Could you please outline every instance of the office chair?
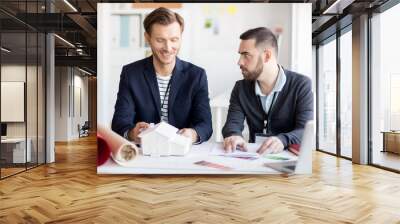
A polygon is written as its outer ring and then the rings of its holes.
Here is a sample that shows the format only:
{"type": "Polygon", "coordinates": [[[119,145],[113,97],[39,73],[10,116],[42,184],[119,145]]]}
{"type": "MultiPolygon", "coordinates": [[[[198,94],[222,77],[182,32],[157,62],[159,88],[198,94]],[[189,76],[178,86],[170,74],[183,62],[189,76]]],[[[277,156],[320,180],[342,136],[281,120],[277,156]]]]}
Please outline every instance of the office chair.
{"type": "Polygon", "coordinates": [[[90,124],[89,126],[89,121],[85,121],[85,122],[81,127],[78,123],[78,128],[79,138],[82,137],[87,137],[89,134],[90,124]]]}

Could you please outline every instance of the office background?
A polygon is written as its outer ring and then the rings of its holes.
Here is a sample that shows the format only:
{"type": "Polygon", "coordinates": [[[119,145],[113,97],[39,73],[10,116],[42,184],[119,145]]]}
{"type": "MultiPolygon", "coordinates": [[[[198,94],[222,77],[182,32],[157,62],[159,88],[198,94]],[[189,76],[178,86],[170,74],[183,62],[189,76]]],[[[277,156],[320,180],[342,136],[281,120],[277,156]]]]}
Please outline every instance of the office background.
{"type": "MultiPolygon", "coordinates": [[[[97,48],[99,25],[97,19],[97,3],[123,2],[115,0],[0,0],[0,31],[1,101],[0,108],[8,121],[1,121],[2,143],[0,147],[0,222],[8,223],[45,222],[49,223],[68,222],[75,223],[88,222],[111,223],[118,222],[157,223],[251,223],[256,222],[275,223],[399,223],[400,193],[400,162],[398,121],[399,69],[396,53],[400,51],[398,26],[400,7],[399,0],[295,0],[291,2],[312,4],[310,15],[312,43],[312,74],[316,100],[316,150],[313,154],[313,174],[304,176],[203,176],[196,175],[172,176],[102,176],[96,174],[97,143],[96,138],[96,120],[97,48]],[[20,108],[23,100],[23,111],[9,111],[11,107],[20,108]],[[82,123],[78,133],[78,122],[81,118],[82,123]],[[65,140],[56,141],[58,134],[65,140]],[[89,125],[83,125],[87,115],[89,125]],[[81,137],[85,130],[89,137],[81,137]]],[[[213,101],[215,107],[222,108],[215,111],[216,117],[223,117],[224,96],[213,101]]],[[[203,22],[210,37],[215,32],[211,18],[203,22]]],[[[288,65],[292,70],[301,69],[288,59],[288,65]]],[[[272,0],[268,3],[289,3],[285,0],[272,0]]],[[[293,19],[301,18],[293,14],[293,19]]],[[[129,38],[121,43],[129,43],[129,38]]]]}
{"type": "MultiPolygon", "coordinates": [[[[59,6],[65,3],[58,1],[7,1],[0,2],[0,37],[1,53],[0,57],[1,105],[1,132],[2,138],[0,148],[0,178],[4,178],[30,169],[46,163],[55,162],[55,152],[54,146],[55,142],[68,141],[79,138],[79,129],[88,119],[96,120],[96,105],[96,78],[92,75],[93,71],[83,66],[70,66],[65,64],[63,56],[87,55],[87,49],[83,52],[71,51],[71,44],[60,35],[48,33],[65,29],[71,31],[71,28],[49,24],[49,20],[36,15],[46,15],[50,12],[56,14],[66,9],[59,6]],[[59,56],[55,61],[55,55],[59,56]]],[[[83,37],[73,32],[67,32],[76,38],[83,37]]]]}
{"type": "Polygon", "coordinates": [[[358,17],[354,15],[344,15],[338,19],[340,24],[326,29],[322,32],[314,32],[313,37],[313,60],[316,77],[317,93],[317,130],[317,150],[354,161],[358,163],[364,163],[394,171],[400,169],[399,149],[400,111],[400,102],[397,98],[400,93],[400,70],[395,55],[399,52],[400,47],[395,41],[400,37],[400,33],[394,28],[400,17],[400,5],[388,2],[367,13],[358,17]]]}

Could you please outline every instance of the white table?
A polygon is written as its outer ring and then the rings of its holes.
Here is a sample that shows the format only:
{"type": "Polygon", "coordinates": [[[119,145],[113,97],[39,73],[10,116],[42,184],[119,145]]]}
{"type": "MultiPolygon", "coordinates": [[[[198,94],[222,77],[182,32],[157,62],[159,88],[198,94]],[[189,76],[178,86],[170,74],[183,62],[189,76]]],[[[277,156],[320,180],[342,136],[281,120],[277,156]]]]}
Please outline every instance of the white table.
{"type": "MultiPolygon", "coordinates": [[[[131,164],[130,167],[121,166],[116,163],[110,158],[105,164],[98,166],[97,170],[98,174],[280,174],[277,170],[264,166],[265,163],[272,164],[283,163],[283,161],[269,159],[263,156],[255,160],[248,160],[223,156],[220,152],[222,145],[219,143],[214,143],[209,142],[199,145],[194,145],[189,153],[185,156],[177,157],[179,156],[159,157],[143,156],[139,155],[131,164]],[[194,164],[194,163],[202,160],[217,164],[223,165],[232,168],[232,170],[223,170],[194,164]]],[[[297,162],[297,156],[287,151],[281,152],[283,153],[273,155],[289,158],[289,160],[284,162],[297,162]]],[[[258,147],[256,144],[249,144],[249,152],[255,152],[258,147]]]]}
{"type": "Polygon", "coordinates": [[[6,151],[2,148],[5,147],[9,147],[9,146],[13,147],[12,150],[12,157],[13,155],[12,163],[21,163],[30,162],[31,160],[31,145],[32,143],[30,138],[27,138],[25,142],[25,138],[7,138],[5,139],[1,139],[2,149],[2,151],[6,151]],[[25,145],[27,142],[26,153],[25,152],[25,145]]]}

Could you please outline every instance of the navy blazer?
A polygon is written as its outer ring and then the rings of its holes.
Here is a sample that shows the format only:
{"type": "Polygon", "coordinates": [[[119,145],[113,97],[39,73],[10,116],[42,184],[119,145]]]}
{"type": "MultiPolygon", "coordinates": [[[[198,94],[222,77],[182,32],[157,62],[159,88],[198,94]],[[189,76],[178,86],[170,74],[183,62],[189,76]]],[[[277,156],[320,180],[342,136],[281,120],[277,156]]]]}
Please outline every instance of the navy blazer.
{"type": "MultiPolygon", "coordinates": [[[[119,89],[115,106],[115,110],[112,122],[112,130],[123,136],[125,132],[134,128],[137,122],[159,123],[161,119],[160,102],[160,97],[156,74],[154,69],[152,56],[124,66],[120,78],[119,89]]],[[[212,136],[212,122],[208,91],[208,85],[205,70],[188,62],[176,58],[176,64],[172,73],[170,90],[168,102],[168,117],[169,123],[179,129],[186,128],[191,128],[195,129],[201,142],[206,141],[212,136]]]]}

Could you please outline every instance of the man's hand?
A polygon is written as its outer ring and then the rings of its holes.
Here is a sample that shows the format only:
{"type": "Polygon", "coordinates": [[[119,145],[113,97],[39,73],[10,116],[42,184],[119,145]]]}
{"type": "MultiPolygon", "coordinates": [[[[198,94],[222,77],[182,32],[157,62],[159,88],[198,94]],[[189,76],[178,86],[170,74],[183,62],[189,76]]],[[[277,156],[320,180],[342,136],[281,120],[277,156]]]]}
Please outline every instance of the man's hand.
{"type": "Polygon", "coordinates": [[[282,143],[278,137],[272,136],[274,137],[269,137],[268,139],[264,141],[260,148],[258,149],[257,153],[261,154],[265,153],[269,154],[270,153],[278,153],[283,151],[284,147],[283,143],[282,143]]]}
{"type": "Polygon", "coordinates": [[[132,140],[136,143],[140,144],[141,141],[139,137],[138,136],[139,134],[150,126],[151,125],[145,122],[138,122],[134,128],[130,130],[128,135],[130,140],[132,140]]]}
{"type": "Polygon", "coordinates": [[[196,131],[194,129],[190,128],[184,128],[180,130],[179,131],[178,133],[182,135],[191,139],[192,141],[192,143],[194,143],[198,141],[198,135],[196,131]]]}
{"type": "Polygon", "coordinates": [[[242,151],[247,151],[247,148],[245,140],[240,136],[231,136],[224,139],[224,143],[223,144],[225,152],[234,152],[238,146],[242,151]]]}

